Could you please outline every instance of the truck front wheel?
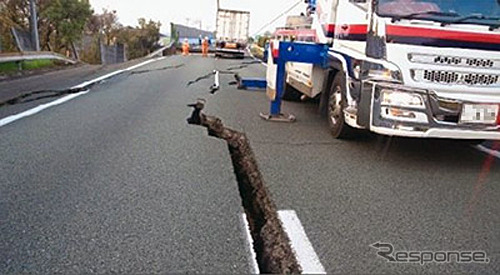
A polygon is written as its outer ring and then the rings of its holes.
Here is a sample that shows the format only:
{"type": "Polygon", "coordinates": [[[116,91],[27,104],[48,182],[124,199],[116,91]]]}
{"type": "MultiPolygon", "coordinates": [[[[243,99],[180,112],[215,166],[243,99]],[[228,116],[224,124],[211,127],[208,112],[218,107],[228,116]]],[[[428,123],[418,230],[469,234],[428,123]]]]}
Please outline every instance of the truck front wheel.
{"type": "Polygon", "coordinates": [[[339,72],[335,77],[330,89],[328,99],[328,103],[327,114],[329,126],[332,136],[339,139],[343,139],[352,138],[354,135],[355,129],[346,124],[345,121],[344,111],[347,105],[346,94],[346,84],[345,77],[339,72]]]}
{"type": "Polygon", "coordinates": [[[283,92],[282,99],[286,101],[300,101],[301,95],[301,93],[299,92],[289,84],[286,81],[287,77],[285,76],[284,90],[283,92]]]}

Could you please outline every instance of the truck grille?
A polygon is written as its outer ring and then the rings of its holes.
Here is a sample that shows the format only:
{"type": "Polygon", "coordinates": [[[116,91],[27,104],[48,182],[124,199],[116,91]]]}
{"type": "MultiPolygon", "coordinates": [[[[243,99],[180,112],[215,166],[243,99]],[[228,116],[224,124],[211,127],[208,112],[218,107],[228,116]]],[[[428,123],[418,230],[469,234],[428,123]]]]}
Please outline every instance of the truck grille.
{"type": "Polygon", "coordinates": [[[427,64],[442,65],[463,67],[476,68],[493,69],[495,68],[500,69],[500,60],[488,59],[482,58],[460,57],[452,56],[438,55],[416,54],[412,53],[408,55],[409,60],[414,63],[427,64]]]}
{"type": "Polygon", "coordinates": [[[467,65],[471,66],[480,67],[489,68],[493,67],[494,63],[494,61],[493,60],[481,59],[471,58],[467,58],[465,62],[467,65]]]}
{"type": "Polygon", "coordinates": [[[494,75],[471,73],[453,72],[449,71],[435,70],[413,70],[414,80],[421,82],[425,82],[445,84],[457,84],[475,86],[495,86],[500,84],[500,75],[494,75]]]}

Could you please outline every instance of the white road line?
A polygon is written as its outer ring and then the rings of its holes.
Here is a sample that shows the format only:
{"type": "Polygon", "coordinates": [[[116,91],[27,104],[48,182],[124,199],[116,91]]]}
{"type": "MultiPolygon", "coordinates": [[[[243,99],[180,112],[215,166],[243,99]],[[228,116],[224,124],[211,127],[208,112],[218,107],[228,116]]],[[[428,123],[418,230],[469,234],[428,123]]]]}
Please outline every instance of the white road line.
{"type": "MultiPolygon", "coordinates": [[[[0,119],[0,127],[2,127],[18,120],[38,113],[44,110],[54,106],[59,105],[89,92],[89,90],[69,95],[48,103],[40,105],[36,107],[23,112],[0,119]]],[[[153,62],[165,59],[165,57],[148,60],[125,69],[119,70],[113,72],[89,81],[84,82],[78,85],[72,87],[69,89],[75,89],[84,88],[90,85],[104,80],[127,71],[130,71],[140,67],[144,66],[153,62]]]]}
{"type": "Polygon", "coordinates": [[[251,274],[260,274],[260,271],[257,262],[253,244],[253,239],[251,236],[250,230],[246,215],[244,212],[241,217],[243,224],[247,243],[249,252],[250,254],[249,260],[252,270],[251,269],[251,274]]]}
{"type": "Polygon", "coordinates": [[[495,150],[490,149],[482,145],[479,145],[475,146],[477,150],[481,151],[496,157],[500,159],[500,152],[495,150]]]}
{"type": "Polygon", "coordinates": [[[302,269],[303,274],[326,274],[325,270],[320,261],[310,242],[298,217],[295,211],[291,210],[281,210],[277,212],[283,225],[284,229],[288,236],[291,242],[291,245],[296,255],[298,261],[302,269]]]}
{"type": "Polygon", "coordinates": [[[21,113],[14,115],[12,115],[0,120],[0,127],[2,127],[13,122],[23,118],[26,117],[33,115],[42,111],[46,109],[63,103],[89,92],[89,90],[88,90],[77,93],[69,95],[48,103],[40,105],[37,107],[33,108],[21,113]]]}

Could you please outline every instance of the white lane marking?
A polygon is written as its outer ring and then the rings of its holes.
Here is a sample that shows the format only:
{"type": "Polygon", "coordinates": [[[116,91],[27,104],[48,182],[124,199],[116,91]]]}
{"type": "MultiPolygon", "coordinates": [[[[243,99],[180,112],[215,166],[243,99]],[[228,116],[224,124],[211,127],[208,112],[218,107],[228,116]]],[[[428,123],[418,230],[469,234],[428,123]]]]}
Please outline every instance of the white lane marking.
{"type": "Polygon", "coordinates": [[[82,88],[92,84],[97,83],[104,80],[109,78],[120,74],[124,72],[131,71],[140,67],[144,66],[153,62],[162,60],[166,58],[167,57],[159,57],[161,58],[151,59],[143,62],[132,66],[125,69],[118,70],[89,81],[84,82],[78,85],[71,87],[71,89],[82,88]]]}
{"type": "MultiPolygon", "coordinates": [[[[89,92],[89,90],[69,95],[48,103],[40,105],[36,107],[23,112],[0,119],[0,127],[2,127],[18,120],[38,113],[44,110],[54,106],[59,105],[89,92]]],[[[151,63],[157,61],[165,59],[165,57],[148,60],[125,69],[119,70],[113,72],[89,81],[86,81],[78,85],[72,87],[69,89],[77,89],[84,88],[87,86],[104,80],[127,71],[130,71],[143,66],[151,63]]]]}
{"type": "Polygon", "coordinates": [[[490,149],[482,145],[479,145],[475,146],[477,150],[481,151],[496,157],[500,159],[500,152],[495,150],[490,149]]]}
{"type": "Polygon", "coordinates": [[[89,90],[88,90],[77,93],[69,95],[48,103],[40,105],[36,107],[15,115],[12,115],[0,120],[0,127],[2,127],[15,121],[23,118],[26,117],[33,115],[53,106],[55,106],[61,104],[77,97],[81,95],[85,94],[89,92],[89,90]]]}
{"type": "Polygon", "coordinates": [[[256,256],[254,249],[253,239],[251,236],[250,230],[246,215],[244,212],[241,217],[242,219],[243,224],[247,243],[249,251],[250,251],[250,257],[249,261],[252,269],[250,274],[260,274],[260,271],[257,263],[256,256]]]}
{"type": "Polygon", "coordinates": [[[312,246],[295,211],[291,210],[279,210],[278,214],[285,231],[290,239],[291,245],[296,255],[298,261],[302,269],[302,274],[326,274],[325,270],[312,246]]]}

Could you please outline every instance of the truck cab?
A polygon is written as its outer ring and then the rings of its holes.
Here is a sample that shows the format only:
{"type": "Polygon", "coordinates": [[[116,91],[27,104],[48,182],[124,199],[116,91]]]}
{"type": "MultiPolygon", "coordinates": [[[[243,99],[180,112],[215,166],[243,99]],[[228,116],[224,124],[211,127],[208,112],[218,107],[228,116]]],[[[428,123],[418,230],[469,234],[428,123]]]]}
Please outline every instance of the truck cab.
{"type": "MultiPolygon", "coordinates": [[[[320,96],[334,136],[339,137],[347,136],[354,132],[353,128],[367,129],[376,133],[395,136],[473,139],[500,139],[499,115],[500,97],[500,0],[471,1],[465,0],[309,0],[313,19],[312,29],[316,31],[318,42],[330,45],[329,58],[330,66],[329,70],[314,68],[309,79],[300,78],[289,72],[285,82],[301,93],[312,97],[320,96]],[[315,87],[321,87],[312,92],[296,83],[311,81],[315,87]]],[[[300,68],[295,73],[300,74],[300,68]]]]}

